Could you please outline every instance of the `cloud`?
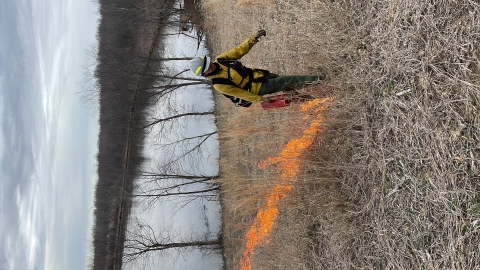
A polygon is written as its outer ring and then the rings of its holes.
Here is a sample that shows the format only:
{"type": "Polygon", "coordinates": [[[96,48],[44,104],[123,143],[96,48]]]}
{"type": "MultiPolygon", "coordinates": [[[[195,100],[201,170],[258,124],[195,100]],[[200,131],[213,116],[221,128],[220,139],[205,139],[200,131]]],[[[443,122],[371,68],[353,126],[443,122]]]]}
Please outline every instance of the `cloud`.
{"type": "Polygon", "coordinates": [[[16,205],[18,210],[20,223],[18,229],[19,235],[18,239],[25,246],[26,256],[25,260],[29,269],[33,269],[37,264],[41,257],[38,253],[43,251],[39,247],[41,243],[40,242],[43,237],[42,233],[44,224],[41,219],[39,209],[41,206],[37,204],[35,198],[39,195],[36,186],[32,185],[26,194],[22,194],[17,189],[16,200],[16,205]]]}
{"type": "Polygon", "coordinates": [[[93,13],[95,5],[92,1],[54,0],[37,1],[27,0],[23,1],[0,1],[0,114],[0,183],[0,269],[84,269],[85,261],[86,238],[90,230],[88,226],[90,212],[89,205],[93,162],[96,143],[94,134],[99,127],[91,123],[86,109],[80,104],[76,95],[81,78],[83,50],[95,38],[96,24],[92,23],[86,28],[83,21],[96,21],[99,16],[93,13]]]}

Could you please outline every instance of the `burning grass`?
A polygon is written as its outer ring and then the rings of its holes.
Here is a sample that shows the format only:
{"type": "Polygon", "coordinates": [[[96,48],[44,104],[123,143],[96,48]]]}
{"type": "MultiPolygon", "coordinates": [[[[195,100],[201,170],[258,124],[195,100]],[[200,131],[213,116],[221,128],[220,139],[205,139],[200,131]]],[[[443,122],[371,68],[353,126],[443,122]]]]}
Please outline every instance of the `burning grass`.
{"type": "MultiPolygon", "coordinates": [[[[216,54],[234,46],[249,34],[260,28],[266,28],[269,34],[243,59],[246,64],[267,69],[282,74],[308,74],[325,72],[329,75],[326,81],[303,90],[319,97],[336,96],[324,115],[321,130],[301,157],[300,167],[290,194],[278,202],[279,211],[266,244],[260,246],[252,258],[252,269],[473,269],[480,264],[478,247],[480,222],[479,178],[480,135],[478,111],[480,98],[480,65],[478,44],[480,33],[480,6],[475,1],[377,1],[277,0],[274,5],[239,7],[234,0],[209,0],[205,9],[211,50],[216,54]]],[[[303,119],[298,103],[287,109],[263,112],[259,106],[240,110],[219,97],[218,122],[221,140],[221,173],[226,269],[239,269],[247,232],[273,189],[281,172],[272,165],[263,171],[256,167],[259,162],[279,155],[291,139],[301,137],[313,119],[303,119]]]]}
{"type": "MultiPolygon", "coordinates": [[[[255,247],[267,241],[267,239],[277,218],[279,210],[278,207],[279,201],[289,195],[295,183],[296,177],[300,169],[301,155],[312,143],[313,139],[320,129],[320,125],[323,119],[320,113],[326,107],[325,103],[329,100],[326,98],[322,100],[316,99],[307,103],[301,107],[301,111],[306,112],[311,108],[314,112],[313,119],[311,120],[310,125],[303,133],[302,137],[291,139],[277,157],[270,157],[262,161],[257,165],[261,169],[265,169],[269,166],[276,165],[275,168],[280,174],[280,181],[267,196],[265,205],[259,210],[253,224],[245,235],[246,241],[245,248],[240,263],[241,270],[251,270],[251,258],[255,252],[255,247]]],[[[309,115],[305,115],[304,120],[310,120],[309,115]]]]}

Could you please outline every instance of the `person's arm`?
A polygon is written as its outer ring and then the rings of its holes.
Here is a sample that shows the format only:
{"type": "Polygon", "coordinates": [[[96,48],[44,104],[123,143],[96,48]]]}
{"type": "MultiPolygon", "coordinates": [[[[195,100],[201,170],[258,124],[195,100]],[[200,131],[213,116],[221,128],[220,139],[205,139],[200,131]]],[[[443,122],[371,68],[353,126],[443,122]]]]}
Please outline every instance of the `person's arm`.
{"type": "Polygon", "coordinates": [[[227,95],[233,96],[237,98],[239,98],[252,102],[259,102],[263,100],[261,96],[251,93],[245,90],[231,85],[221,84],[215,84],[213,87],[220,92],[227,95]]]}
{"type": "Polygon", "coordinates": [[[217,56],[217,59],[237,60],[241,58],[250,51],[251,48],[257,43],[258,43],[260,37],[266,35],[266,31],[264,30],[259,30],[256,34],[249,37],[238,46],[237,47],[232,49],[217,56]]]}

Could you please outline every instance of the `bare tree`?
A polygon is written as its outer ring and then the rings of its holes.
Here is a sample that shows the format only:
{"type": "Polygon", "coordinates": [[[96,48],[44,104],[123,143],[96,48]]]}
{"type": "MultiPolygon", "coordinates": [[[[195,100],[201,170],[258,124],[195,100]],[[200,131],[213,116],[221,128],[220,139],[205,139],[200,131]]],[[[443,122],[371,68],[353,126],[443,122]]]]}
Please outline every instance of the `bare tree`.
{"type": "Polygon", "coordinates": [[[222,242],[219,235],[216,239],[209,239],[206,237],[197,237],[192,236],[187,239],[175,239],[179,237],[170,233],[164,233],[157,232],[148,224],[144,220],[136,219],[136,230],[128,232],[129,236],[125,242],[124,263],[130,263],[137,260],[146,259],[158,252],[174,249],[196,249],[213,250],[220,249],[222,242]]]}

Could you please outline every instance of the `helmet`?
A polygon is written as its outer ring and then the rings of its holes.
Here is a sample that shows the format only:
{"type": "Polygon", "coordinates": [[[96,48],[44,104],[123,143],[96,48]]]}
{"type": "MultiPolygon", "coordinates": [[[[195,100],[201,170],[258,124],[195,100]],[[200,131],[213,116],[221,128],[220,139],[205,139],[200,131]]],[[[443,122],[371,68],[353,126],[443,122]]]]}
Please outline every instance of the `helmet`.
{"type": "Polygon", "coordinates": [[[208,68],[210,64],[210,57],[209,57],[205,55],[205,56],[196,57],[190,60],[189,64],[190,68],[190,69],[195,76],[201,76],[206,69],[208,69],[208,68]]]}

